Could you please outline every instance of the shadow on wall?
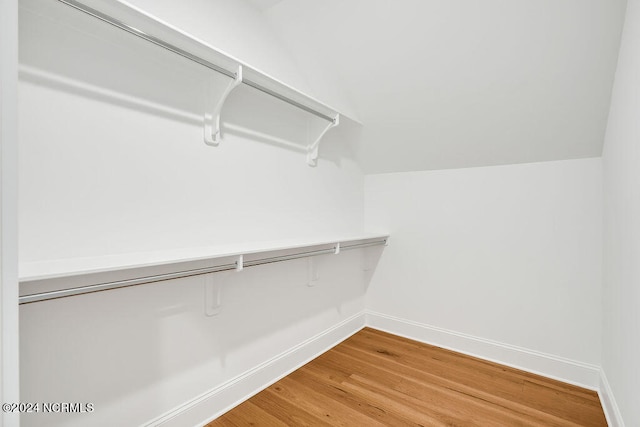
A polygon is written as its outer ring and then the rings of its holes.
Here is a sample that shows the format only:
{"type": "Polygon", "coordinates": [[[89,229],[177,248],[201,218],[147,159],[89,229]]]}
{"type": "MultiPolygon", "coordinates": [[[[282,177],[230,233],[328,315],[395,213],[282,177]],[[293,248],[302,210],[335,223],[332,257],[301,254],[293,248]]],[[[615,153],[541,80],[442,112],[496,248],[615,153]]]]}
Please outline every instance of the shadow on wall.
{"type": "MultiPolygon", "coordinates": [[[[319,118],[247,86],[241,86],[232,93],[227,102],[223,113],[222,134],[232,134],[248,140],[255,141],[283,149],[293,150],[302,154],[307,154],[307,147],[317,140],[323,131],[329,124],[325,119],[319,118]],[[275,108],[276,104],[280,107],[275,108]]],[[[347,159],[353,162],[358,162],[361,137],[361,126],[356,123],[341,117],[339,126],[331,129],[323,136],[320,148],[320,158],[329,161],[338,167],[347,159]]]]}
{"type": "MultiPolygon", "coordinates": [[[[215,93],[222,94],[230,78],[206,68],[73,9],[59,2],[40,2],[26,0],[20,3],[21,23],[20,76],[22,80],[62,91],[169,119],[204,127],[207,87],[213,83],[215,93]]],[[[321,119],[249,87],[242,85],[231,94],[222,111],[222,132],[238,135],[245,139],[304,153],[328,123],[321,119]]],[[[320,156],[340,166],[343,156],[355,161],[357,153],[358,124],[345,119],[338,127],[329,131],[325,140],[327,148],[321,147],[320,156]]],[[[193,143],[205,143],[201,140],[193,143]]]]}
{"type": "Polygon", "coordinates": [[[138,425],[225,383],[362,310],[364,293],[382,250],[377,247],[315,257],[320,275],[312,283],[307,258],[249,268],[239,272],[215,273],[212,279],[222,285],[221,311],[213,317],[205,314],[205,275],[25,305],[21,307],[22,399],[26,401],[94,402],[95,412],[87,414],[25,414],[22,420],[24,426],[46,425],[105,425],[117,420],[120,425],[138,425]]]}

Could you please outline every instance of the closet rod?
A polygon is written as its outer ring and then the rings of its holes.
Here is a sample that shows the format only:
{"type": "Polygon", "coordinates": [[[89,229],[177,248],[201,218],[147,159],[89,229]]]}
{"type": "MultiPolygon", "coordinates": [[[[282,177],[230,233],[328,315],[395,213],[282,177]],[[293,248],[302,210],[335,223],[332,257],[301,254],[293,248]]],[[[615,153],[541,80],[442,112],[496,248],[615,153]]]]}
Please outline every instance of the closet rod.
{"type": "MultiPolygon", "coordinates": [[[[99,11],[74,0],[57,0],[64,4],[127,32],[196,63],[229,77],[235,79],[237,74],[186,51],[152,35],[146,33],[99,11]]],[[[243,79],[242,83],[305,111],[331,122],[335,123],[335,118],[325,114],[285,96],[263,86],[249,79],[243,79]]]]}
{"type": "MultiPolygon", "coordinates": [[[[25,304],[66,297],[133,286],[201,275],[225,271],[236,270],[237,264],[235,263],[215,266],[136,278],[66,289],[52,291],[20,296],[19,299],[19,304],[25,304]]],[[[247,261],[243,264],[244,268],[308,257],[326,254],[335,254],[337,246],[331,248],[292,254],[247,261]]],[[[387,239],[377,241],[343,246],[339,247],[341,251],[384,245],[386,244],[387,239]]]]}

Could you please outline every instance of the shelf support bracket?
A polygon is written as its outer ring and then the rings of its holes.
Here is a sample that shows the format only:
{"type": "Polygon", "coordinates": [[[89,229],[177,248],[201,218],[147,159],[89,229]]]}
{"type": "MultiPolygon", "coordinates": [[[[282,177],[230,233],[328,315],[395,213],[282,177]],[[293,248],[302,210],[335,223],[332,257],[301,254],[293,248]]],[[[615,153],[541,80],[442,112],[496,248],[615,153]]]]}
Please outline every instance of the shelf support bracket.
{"type": "Polygon", "coordinates": [[[321,141],[324,136],[330,129],[339,125],[339,114],[337,114],[333,120],[329,124],[320,134],[316,140],[311,144],[307,148],[307,164],[310,166],[316,166],[318,157],[319,145],[321,141]]]}
{"type": "MultiPolygon", "coordinates": [[[[218,146],[221,140],[221,134],[220,117],[222,109],[228,97],[234,89],[240,85],[243,80],[243,70],[242,65],[238,65],[238,67],[235,78],[228,85],[215,105],[207,105],[207,112],[205,113],[204,128],[204,135],[205,143],[212,146],[218,146]]],[[[209,84],[207,96],[207,102],[213,103],[216,96],[213,82],[209,84]]]]}
{"type": "Polygon", "coordinates": [[[320,277],[319,272],[319,268],[317,259],[312,256],[307,259],[307,263],[308,277],[307,286],[312,287],[316,285],[320,277]]]}
{"type": "Polygon", "coordinates": [[[218,280],[215,279],[213,274],[209,274],[205,276],[205,314],[208,318],[219,314],[221,310],[221,305],[222,283],[218,280]]]}

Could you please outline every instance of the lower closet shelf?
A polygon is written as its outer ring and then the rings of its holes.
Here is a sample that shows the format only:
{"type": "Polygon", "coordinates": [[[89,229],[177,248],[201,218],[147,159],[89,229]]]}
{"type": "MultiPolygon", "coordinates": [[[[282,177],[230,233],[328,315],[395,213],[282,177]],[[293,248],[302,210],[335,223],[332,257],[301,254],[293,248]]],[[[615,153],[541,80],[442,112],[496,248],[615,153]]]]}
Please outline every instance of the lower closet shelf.
{"type": "Polygon", "coordinates": [[[29,303],[168,280],[232,270],[242,270],[243,268],[321,255],[338,254],[342,251],[387,245],[388,234],[371,234],[344,238],[300,241],[290,240],[286,241],[266,242],[249,246],[245,245],[181,249],[170,251],[127,254],[90,258],[81,258],[20,264],[20,304],[29,303]]]}

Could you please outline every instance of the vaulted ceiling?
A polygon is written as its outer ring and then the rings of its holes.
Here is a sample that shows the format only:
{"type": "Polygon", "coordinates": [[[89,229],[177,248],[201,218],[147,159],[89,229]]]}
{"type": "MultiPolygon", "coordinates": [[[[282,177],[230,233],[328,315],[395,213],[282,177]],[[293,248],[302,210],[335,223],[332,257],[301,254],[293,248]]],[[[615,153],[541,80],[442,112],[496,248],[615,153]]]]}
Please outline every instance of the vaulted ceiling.
{"type": "Polygon", "coordinates": [[[271,8],[282,1],[283,0],[248,0],[253,6],[260,10],[265,11],[271,8]]]}
{"type": "Polygon", "coordinates": [[[284,0],[280,1],[250,0],[262,10],[274,30],[302,68],[323,73],[348,100],[364,124],[364,149],[362,161],[365,172],[374,173],[455,168],[591,157],[601,154],[626,0],[284,0]]]}

